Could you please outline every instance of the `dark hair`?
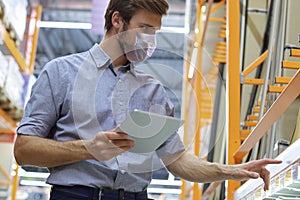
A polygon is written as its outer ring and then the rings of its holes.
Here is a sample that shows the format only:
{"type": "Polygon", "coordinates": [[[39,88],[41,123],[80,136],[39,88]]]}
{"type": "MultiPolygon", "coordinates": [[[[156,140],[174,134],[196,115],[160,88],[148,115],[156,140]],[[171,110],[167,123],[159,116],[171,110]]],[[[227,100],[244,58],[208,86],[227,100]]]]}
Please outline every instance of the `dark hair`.
{"type": "Polygon", "coordinates": [[[143,9],[158,15],[166,15],[167,11],[169,7],[167,0],[110,0],[110,1],[107,8],[105,16],[105,29],[109,31],[112,26],[112,21],[111,23],[112,14],[116,11],[118,11],[123,19],[125,20],[128,24],[132,17],[138,10],[143,9]]]}

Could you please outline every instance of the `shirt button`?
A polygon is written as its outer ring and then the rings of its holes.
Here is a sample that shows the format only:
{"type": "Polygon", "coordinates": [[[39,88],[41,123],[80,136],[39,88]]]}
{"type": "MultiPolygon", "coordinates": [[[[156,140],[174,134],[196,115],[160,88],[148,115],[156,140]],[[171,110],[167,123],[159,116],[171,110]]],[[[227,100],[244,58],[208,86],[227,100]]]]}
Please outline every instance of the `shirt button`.
{"type": "Polygon", "coordinates": [[[122,83],[122,81],[123,80],[119,79],[119,83],[122,83]]]}
{"type": "Polygon", "coordinates": [[[126,172],[125,170],[120,170],[120,172],[123,176],[126,172]]]}
{"type": "Polygon", "coordinates": [[[122,106],[123,106],[123,102],[119,102],[119,105],[122,106]]]}

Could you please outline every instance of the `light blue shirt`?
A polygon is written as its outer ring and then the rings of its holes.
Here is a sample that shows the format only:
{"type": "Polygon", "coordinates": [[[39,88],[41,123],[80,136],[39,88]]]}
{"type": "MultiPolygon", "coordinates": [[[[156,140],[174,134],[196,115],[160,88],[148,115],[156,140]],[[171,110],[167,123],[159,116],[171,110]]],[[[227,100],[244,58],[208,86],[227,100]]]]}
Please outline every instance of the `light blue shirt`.
{"type": "MultiPolygon", "coordinates": [[[[46,64],[32,89],[31,97],[27,104],[23,118],[17,130],[17,134],[22,134],[54,139],[60,141],[66,141],[82,139],[91,139],[99,132],[113,129],[116,125],[121,123],[134,109],[149,111],[172,116],[174,112],[173,107],[161,83],[150,76],[134,68],[132,63],[118,69],[115,76],[109,67],[111,61],[107,54],[96,44],[89,51],[55,59],[46,64]]],[[[50,168],[50,175],[47,180],[48,184],[67,185],[84,185],[94,187],[108,187],[114,189],[122,188],[127,191],[136,192],[145,190],[151,181],[152,170],[164,167],[159,158],[183,151],[184,147],[178,134],[176,132],[154,152],[146,154],[138,154],[126,152],[110,160],[103,162],[92,160],[87,160],[57,167],[50,168]]]]}

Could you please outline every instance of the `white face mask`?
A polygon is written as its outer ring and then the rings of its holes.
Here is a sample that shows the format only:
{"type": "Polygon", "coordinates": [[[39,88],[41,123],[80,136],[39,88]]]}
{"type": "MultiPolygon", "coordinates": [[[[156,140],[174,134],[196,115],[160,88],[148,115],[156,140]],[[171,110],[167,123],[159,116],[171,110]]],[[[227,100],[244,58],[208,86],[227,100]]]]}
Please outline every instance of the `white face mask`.
{"type": "Polygon", "coordinates": [[[156,35],[154,34],[147,34],[138,32],[137,34],[136,32],[136,40],[134,45],[131,51],[126,52],[127,59],[132,62],[142,62],[151,57],[156,47],[156,35]]]}

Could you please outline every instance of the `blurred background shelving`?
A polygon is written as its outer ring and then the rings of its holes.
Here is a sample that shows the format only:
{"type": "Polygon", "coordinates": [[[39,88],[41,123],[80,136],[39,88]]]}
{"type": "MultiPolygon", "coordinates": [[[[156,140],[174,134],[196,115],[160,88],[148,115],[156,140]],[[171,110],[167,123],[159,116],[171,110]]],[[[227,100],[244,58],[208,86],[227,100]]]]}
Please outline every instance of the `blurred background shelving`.
{"type": "MultiPolygon", "coordinates": [[[[245,182],[232,181],[208,184],[199,184],[183,181],[169,174],[164,168],[154,171],[149,193],[156,199],[260,199],[298,199],[299,195],[300,124],[299,107],[300,29],[298,17],[299,0],[242,0],[238,1],[222,0],[169,0],[170,8],[168,16],[164,17],[162,30],[157,35],[158,47],[152,58],[137,67],[161,80],[175,106],[175,116],[184,118],[186,122],[179,132],[188,150],[200,157],[209,161],[232,164],[263,158],[276,158],[284,160],[283,164],[276,166],[268,166],[271,172],[271,191],[263,192],[261,180],[252,180],[245,182]]],[[[18,167],[14,162],[12,151],[16,128],[21,117],[31,86],[46,62],[57,57],[87,50],[94,44],[100,41],[103,35],[103,25],[98,14],[103,14],[107,0],[27,0],[0,0],[0,162],[0,199],[42,199],[48,199],[49,186],[44,181],[48,174],[48,169],[31,166],[18,167]],[[57,22],[64,23],[65,27],[59,27],[57,22]]]]}

